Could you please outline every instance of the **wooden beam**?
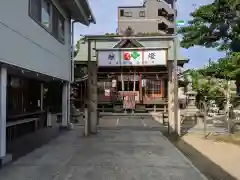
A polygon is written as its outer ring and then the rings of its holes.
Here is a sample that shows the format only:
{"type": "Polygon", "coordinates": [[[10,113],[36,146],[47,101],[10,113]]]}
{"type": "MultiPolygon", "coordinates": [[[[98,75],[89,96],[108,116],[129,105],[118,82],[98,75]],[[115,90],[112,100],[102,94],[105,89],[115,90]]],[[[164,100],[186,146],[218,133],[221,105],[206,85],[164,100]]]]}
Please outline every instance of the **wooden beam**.
{"type": "Polygon", "coordinates": [[[66,6],[74,5],[75,1],[74,3],[74,0],[60,0],[59,3],[60,5],[65,7],[66,6]]]}
{"type": "MultiPolygon", "coordinates": [[[[167,74],[168,72],[167,71],[157,72],[150,72],[138,71],[138,73],[140,73],[144,75],[145,74],[156,74],[154,75],[159,74],[167,74]]],[[[98,74],[111,74],[111,73],[115,74],[119,74],[122,72],[98,72],[98,74]]],[[[128,74],[134,74],[134,72],[124,72],[124,71],[121,73],[128,74]]]]}

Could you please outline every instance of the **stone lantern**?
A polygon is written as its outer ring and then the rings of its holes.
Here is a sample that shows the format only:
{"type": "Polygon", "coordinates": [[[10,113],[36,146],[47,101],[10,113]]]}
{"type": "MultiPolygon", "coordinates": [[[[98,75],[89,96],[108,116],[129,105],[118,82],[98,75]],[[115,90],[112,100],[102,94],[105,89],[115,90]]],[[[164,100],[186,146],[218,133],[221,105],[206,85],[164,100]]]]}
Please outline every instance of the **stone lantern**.
{"type": "Polygon", "coordinates": [[[193,90],[192,85],[192,79],[189,75],[188,78],[189,83],[187,87],[187,94],[186,92],[187,98],[187,105],[185,110],[184,111],[185,115],[187,114],[188,116],[193,115],[197,115],[199,113],[199,109],[196,106],[196,97],[197,93],[193,90]]]}

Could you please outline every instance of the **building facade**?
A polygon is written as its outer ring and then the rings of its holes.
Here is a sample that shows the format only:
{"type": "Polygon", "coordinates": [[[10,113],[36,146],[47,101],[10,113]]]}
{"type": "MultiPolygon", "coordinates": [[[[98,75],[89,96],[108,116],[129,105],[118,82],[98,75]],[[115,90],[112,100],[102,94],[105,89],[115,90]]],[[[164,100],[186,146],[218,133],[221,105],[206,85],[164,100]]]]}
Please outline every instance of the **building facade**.
{"type": "Polygon", "coordinates": [[[143,5],[141,6],[124,6],[118,7],[118,33],[121,33],[125,31],[129,26],[133,29],[135,34],[142,33],[152,33],[169,34],[173,34],[174,28],[174,11],[172,7],[173,1],[174,0],[165,1],[167,0],[145,0],[143,5]]]}
{"type": "Polygon", "coordinates": [[[23,124],[31,121],[21,117],[34,113],[37,111],[45,110],[47,102],[43,103],[48,90],[49,93],[52,86],[56,91],[59,90],[62,92],[57,92],[58,96],[58,103],[62,104],[61,110],[62,116],[62,122],[65,126],[69,120],[69,109],[70,89],[71,75],[72,33],[73,21],[88,25],[95,21],[87,0],[2,0],[0,8],[0,87],[0,98],[1,102],[0,115],[0,165],[6,161],[6,142],[9,135],[5,132],[11,132],[11,128],[18,128],[18,124],[23,124]]]}

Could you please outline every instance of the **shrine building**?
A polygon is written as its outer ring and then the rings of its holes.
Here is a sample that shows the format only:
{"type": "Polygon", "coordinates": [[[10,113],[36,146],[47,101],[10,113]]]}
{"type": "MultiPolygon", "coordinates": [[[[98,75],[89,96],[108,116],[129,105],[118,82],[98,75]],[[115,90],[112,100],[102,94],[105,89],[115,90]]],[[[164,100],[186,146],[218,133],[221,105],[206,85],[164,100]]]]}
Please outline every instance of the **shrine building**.
{"type": "MultiPolygon", "coordinates": [[[[86,97],[92,99],[95,103],[95,107],[101,112],[134,112],[165,111],[174,106],[173,77],[173,63],[174,59],[173,36],[162,35],[156,36],[142,36],[98,35],[87,35],[81,40],[80,49],[74,60],[75,68],[75,74],[83,68],[88,67],[88,77],[84,76],[84,78],[76,78],[77,86],[82,87],[78,94],[78,100],[83,102],[86,97]],[[90,86],[95,87],[95,91],[90,88],[84,91],[85,87],[90,86]],[[86,80],[90,78],[92,79],[87,84],[86,80]]],[[[177,51],[178,67],[181,69],[185,63],[188,63],[188,59],[181,56],[179,42],[178,45],[177,51]]],[[[179,97],[180,103],[181,104],[181,97],[179,97]]],[[[178,86],[182,86],[180,82],[178,86]]]]}

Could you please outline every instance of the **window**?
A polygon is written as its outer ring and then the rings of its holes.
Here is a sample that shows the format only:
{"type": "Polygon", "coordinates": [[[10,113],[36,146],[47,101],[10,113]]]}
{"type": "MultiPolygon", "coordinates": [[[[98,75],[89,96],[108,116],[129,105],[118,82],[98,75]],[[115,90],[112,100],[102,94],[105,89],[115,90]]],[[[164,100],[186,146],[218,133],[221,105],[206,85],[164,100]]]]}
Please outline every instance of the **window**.
{"type": "Polygon", "coordinates": [[[37,0],[30,0],[29,3],[29,12],[31,17],[35,20],[40,22],[41,20],[41,11],[39,10],[42,10],[38,7],[41,7],[41,1],[37,0]]]}
{"type": "Polygon", "coordinates": [[[169,14],[168,16],[168,20],[172,22],[174,21],[174,14],[169,14]]]}
{"type": "Polygon", "coordinates": [[[42,0],[41,15],[41,23],[48,29],[50,29],[51,23],[50,25],[51,21],[51,5],[49,1],[47,0],[42,0]]]}
{"type": "Polygon", "coordinates": [[[158,16],[167,16],[168,14],[168,13],[163,7],[162,9],[158,9],[158,16]]]}
{"type": "Polygon", "coordinates": [[[124,16],[127,17],[132,17],[132,12],[124,12],[124,16]]]}
{"type": "Polygon", "coordinates": [[[163,31],[168,29],[166,24],[162,23],[158,23],[158,30],[159,30],[163,31]]]}
{"type": "Polygon", "coordinates": [[[62,14],[59,14],[58,19],[58,36],[59,40],[64,42],[64,32],[65,34],[64,27],[64,20],[63,16],[60,15],[62,14]]]}
{"type": "Polygon", "coordinates": [[[167,30],[167,34],[174,34],[174,28],[168,28],[167,30]]]}
{"type": "Polygon", "coordinates": [[[162,12],[161,9],[158,9],[158,16],[162,16],[162,12]]]}
{"type": "Polygon", "coordinates": [[[53,36],[61,42],[64,43],[64,36],[65,32],[64,23],[65,19],[64,18],[57,9],[56,7],[53,7],[53,36]]]}
{"type": "Polygon", "coordinates": [[[147,80],[146,88],[147,94],[157,94],[161,93],[161,81],[151,80],[147,80]]]}
{"type": "Polygon", "coordinates": [[[124,16],[124,10],[120,10],[120,16],[124,16]]]}
{"type": "Polygon", "coordinates": [[[51,2],[50,0],[29,0],[29,16],[39,24],[52,35],[59,41],[62,43],[64,43],[64,39],[65,39],[64,35],[65,33],[64,24],[65,20],[64,18],[58,10],[51,2]]]}
{"type": "Polygon", "coordinates": [[[139,14],[140,17],[145,17],[145,11],[140,11],[139,14]]]}

